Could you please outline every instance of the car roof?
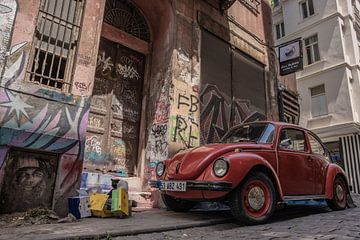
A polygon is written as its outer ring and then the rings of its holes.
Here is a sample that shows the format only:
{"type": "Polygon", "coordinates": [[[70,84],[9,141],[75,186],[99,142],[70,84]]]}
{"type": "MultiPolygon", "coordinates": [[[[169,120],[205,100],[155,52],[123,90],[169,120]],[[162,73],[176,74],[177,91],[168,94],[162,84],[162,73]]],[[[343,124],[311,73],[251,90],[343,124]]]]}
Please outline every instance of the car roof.
{"type": "Polygon", "coordinates": [[[284,122],[272,121],[254,121],[252,122],[248,122],[239,124],[233,127],[235,127],[243,125],[251,124],[262,123],[270,123],[278,127],[292,127],[302,129],[306,131],[312,132],[311,131],[298,125],[293,124],[284,122]]]}

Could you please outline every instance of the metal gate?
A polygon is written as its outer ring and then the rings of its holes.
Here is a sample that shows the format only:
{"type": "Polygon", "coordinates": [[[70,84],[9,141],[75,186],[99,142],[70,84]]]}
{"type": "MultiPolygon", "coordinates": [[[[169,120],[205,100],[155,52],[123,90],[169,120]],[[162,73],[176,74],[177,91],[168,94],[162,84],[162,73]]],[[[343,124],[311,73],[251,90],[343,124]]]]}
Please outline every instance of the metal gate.
{"type": "Polygon", "coordinates": [[[134,172],[134,167],[137,162],[140,118],[142,97],[142,90],[144,74],[145,56],[141,54],[109,40],[105,38],[101,38],[98,56],[92,100],[87,131],[85,153],[85,167],[88,169],[97,169],[116,172],[121,172],[125,175],[131,176],[134,172]]]}
{"type": "Polygon", "coordinates": [[[230,127],[245,122],[265,119],[266,111],[266,101],[264,71],[264,66],[250,57],[238,50],[231,47],[228,43],[203,29],[201,43],[201,91],[200,95],[201,109],[201,114],[200,118],[201,126],[201,144],[207,143],[218,142],[230,127]]]}

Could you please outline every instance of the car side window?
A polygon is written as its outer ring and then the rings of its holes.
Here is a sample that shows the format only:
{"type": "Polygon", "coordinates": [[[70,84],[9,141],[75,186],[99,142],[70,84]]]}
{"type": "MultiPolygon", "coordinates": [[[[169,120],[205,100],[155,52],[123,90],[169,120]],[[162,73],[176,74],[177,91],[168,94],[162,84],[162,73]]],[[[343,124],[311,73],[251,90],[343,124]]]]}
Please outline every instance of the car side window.
{"type": "Polygon", "coordinates": [[[283,129],[281,132],[279,141],[279,147],[282,149],[293,151],[299,151],[304,152],[306,151],[305,138],[304,132],[300,130],[294,129],[283,129]]]}
{"type": "Polygon", "coordinates": [[[323,147],[319,141],[314,137],[310,134],[308,134],[309,137],[309,141],[312,153],[316,154],[325,155],[325,151],[323,147]]]}

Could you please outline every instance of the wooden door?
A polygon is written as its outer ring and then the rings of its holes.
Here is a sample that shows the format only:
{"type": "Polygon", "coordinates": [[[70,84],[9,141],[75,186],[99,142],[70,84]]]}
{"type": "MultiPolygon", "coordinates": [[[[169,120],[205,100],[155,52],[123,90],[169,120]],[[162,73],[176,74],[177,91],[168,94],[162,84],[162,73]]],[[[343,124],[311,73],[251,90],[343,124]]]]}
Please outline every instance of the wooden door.
{"type": "Polygon", "coordinates": [[[111,41],[105,38],[101,38],[100,42],[93,93],[91,104],[86,140],[85,161],[85,167],[87,168],[118,172],[131,176],[134,172],[134,167],[137,161],[142,93],[145,59],[144,55],[127,48],[120,44],[111,41]]]}

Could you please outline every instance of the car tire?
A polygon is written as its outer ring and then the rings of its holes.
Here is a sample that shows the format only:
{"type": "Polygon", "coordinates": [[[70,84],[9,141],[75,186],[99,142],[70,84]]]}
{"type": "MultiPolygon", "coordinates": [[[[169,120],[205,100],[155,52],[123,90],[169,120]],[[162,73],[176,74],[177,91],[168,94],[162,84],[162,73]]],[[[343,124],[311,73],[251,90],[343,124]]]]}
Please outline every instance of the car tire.
{"type": "Polygon", "coordinates": [[[247,225],[253,225],[265,223],[272,215],[274,212],[276,204],[276,191],[274,186],[272,182],[269,177],[265,174],[261,172],[254,172],[249,175],[235,190],[232,194],[230,198],[230,208],[234,217],[239,221],[247,225]]]}
{"type": "Polygon", "coordinates": [[[328,205],[331,209],[336,211],[345,209],[347,204],[347,197],[348,191],[345,180],[341,177],[336,177],[334,181],[333,188],[333,198],[331,199],[326,199],[328,205]]]}
{"type": "Polygon", "coordinates": [[[186,212],[193,208],[196,204],[197,202],[180,199],[177,199],[171,196],[164,194],[162,194],[162,199],[168,209],[177,212],[186,212]]]}

